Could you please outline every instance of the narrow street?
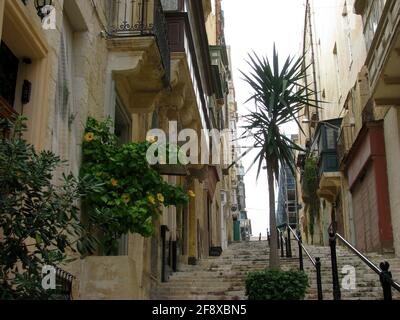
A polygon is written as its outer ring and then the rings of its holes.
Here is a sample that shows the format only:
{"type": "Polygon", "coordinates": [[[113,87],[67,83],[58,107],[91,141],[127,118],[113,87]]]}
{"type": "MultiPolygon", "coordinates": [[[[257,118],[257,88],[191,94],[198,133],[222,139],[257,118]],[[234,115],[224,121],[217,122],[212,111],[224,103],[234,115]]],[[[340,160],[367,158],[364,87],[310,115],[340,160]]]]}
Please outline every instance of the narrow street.
{"type": "Polygon", "coordinates": [[[126,0],[0,0],[0,301],[25,300],[125,300],[152,307],[159,300],[173,301],[164,310],[160,303],[151,315],[176,312],[183,317],[186,300],[225,300],[226,312],[244,312],[259,301],[348,300],[400,300],[400,0],[126,0]]]}

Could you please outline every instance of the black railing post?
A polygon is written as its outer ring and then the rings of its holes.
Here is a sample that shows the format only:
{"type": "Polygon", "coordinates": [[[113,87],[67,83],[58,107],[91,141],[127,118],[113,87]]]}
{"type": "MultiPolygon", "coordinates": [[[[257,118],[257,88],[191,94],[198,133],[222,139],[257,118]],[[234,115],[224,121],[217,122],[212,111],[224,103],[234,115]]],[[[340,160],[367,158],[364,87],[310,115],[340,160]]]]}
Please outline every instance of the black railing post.
{"type": "Polygon", "coordinates": [[[336,234],[333,227],[329,227],[329,243],[331,251],[331,260],[332,270],[333,292],[333,299],[336,300],[340,300],[341,298],[341,294],[339,284],[338,269],[337,265],[336,244],[336,234]]]}
{"type": "Polygon", "coordinates": [[[321,271],[321,265],[320,258],[318,257],[315,258],[315,263],[317,278],[317,284],[318,300],[323,300],[322,286],[321,271]]]}
{"type": "Polygon", "coordinates": [[[291,242],[291,231],[289,226],[288,224],[286,229],[287,231],[287,257],[290,258],[292,257],[291,242]]]}
{"type": "Polygon", "coordinates": [[[289,258],[289,251],[288,247],[287,234],[285,235],[283,232],[282,236],[284,240],[285,238],[285,257],[288,258],[289,258]]]}
{"type": "Polygon", "coordinates": [[[267,236],[268,246],[270,246],[270,233],[268,228],[267,230],[267,236]]]}
{"type": "Polygon", "coordinates": [[[283,235],[281,231],[280,234],[280,245],[281,253],[281,257],[284,257],[284,253],[283,240],[283,235]]]}
{"type": "Polygon", "coordinates": [[[383,289],[384,299],[385,300],[392,300],[392,292],[391,285],[392,273],[389,271],[390,265],[387,261],[380,263],[381,272],[380,277],[380,281],[383,289]]]}
{"type": "Polygon", "coordinates": [[[300,231],[298,232],[298,236],[299,242],[298,240],[299,257],[299,267],[301,271],[304,271],[303,259],[302,248],[302,237],[300,231]]]}
{"type": "Polygon", "coordinates": [[[161,266],[161,282],[166,282],[168,281],[167,268],[168,259],[166,247],[166,234],[169,229],[166,225],[161,225],[161,234],[162,252],[161,256],[162,261],[161,266]]]}
{"type": "Polygon", "coordinates": [[[280,232],[278,228],[277,231],[277,247],[279,250],[281,246],[280,245],[280,232]]]}

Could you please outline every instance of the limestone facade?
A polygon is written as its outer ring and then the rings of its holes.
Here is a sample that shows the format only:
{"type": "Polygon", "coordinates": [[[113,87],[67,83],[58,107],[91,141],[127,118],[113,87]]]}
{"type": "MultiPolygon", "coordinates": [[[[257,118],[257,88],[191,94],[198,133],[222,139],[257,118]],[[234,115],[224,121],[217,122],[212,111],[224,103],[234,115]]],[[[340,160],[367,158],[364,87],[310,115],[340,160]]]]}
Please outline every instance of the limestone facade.
{"type": "MultiPolygon", "coordinates": [[[[64,170],[78,175],[81,158],[81,143],[87,116],[102,119],[109,116],[115,121],[116,129],[123,131],[125,141],[144,141],[148,130],[159,127],[168,133],[169,121],[176,121],[180,129],[191,128],[201,135],[203,129],[223,129],[221,118],[227,117],[229,107],[235,106],[233,90],[222,91],[222,100],[216,93],[221,83],[215,83],[209,46],[221,45],[221,51],[226,50],[225,43],[221,42],[220,9],[220,1],[189,1],[149,0],[144,14],[130,1],[119,1],[119,5],[125,5],[132,14],[124,15],[115,0],[54,0],[55,28],[46,29],[38,15],[33,1],[11,0],[0,0],[0,37],[3,50],[8,50],[17,63],[15,67],[16,81],[12,94],[8,97],[7,106],[28,118],[28,130],[26,138],[38,149],[52,150],[70,164],[55,174],[58,178],[64,170]],[[20,99],[24,80],[30,81],[32,87],[29,101],[22,103],[20,99]],[[145,30],[126,27],[121,22],[128,21],[134,27],[137,18],[146,20],[145,30]]],[[[195,193],[188,206],[181,208],[165,208],[152,237],[144,238],[136,234],[123,236],[118,256],[91,256],[62,267],[74,274],[73,299],[147,299],[159,282],[167,281],[170,274],[178,269],[181,264],[195,264],[199,258],[220,252],[233,238],[233,222],[229,203],[221,200],[221,192],[232,192],[228,177],[222,173],[223,162],[217,164],[187,165],[187,176],[165,175],[165,179],[195,193]]],[[[228,72],[219,69],[220,81],[233,83],[228,72]]],[[[228,123],[233,126],[237,119],[233,117],[228,123]]]]}
{"type": "MultiPolygon", "coordinates": [[[[327,229],[335,218],[336,230],[362,251],[395,252],[398,256],[400,248],[399,238],[400,230],[398,209],[398,172],[394,164],[398,156],[398,117],[397,112],[399,85],[395,65],[398,58],[400,9],[398,1],[343,0],[333,1],[309,0],[307,4],[305,19],[304,46],[307,62],[310,66],[307,79],[310,86],[318,92],[316,96],[321,102],[320,109],[306,108],[302,119],[307,119],[303,125],[305,134],[300,133],[300,144],[313,148],[319,132],[331,130],[331,141],[335,146],[335,170],[322,170],[324,163],[323,155],[319,154],[320,184],[318,192],[321,203],[320,213],[315,222],[314,243],[328,244],[327,229]]],[[[310,217],[305,203],[299,217],[302,222],[303,238],[307,238],[307,227],[310,217]]],[[[301,176],[299,176],[299,190],[301,190],[301,176]]],[[[304,155],[299,154],[300,164],[304,155]]],[[[318,155],[318,148],[313,150],[318,155]]]]}

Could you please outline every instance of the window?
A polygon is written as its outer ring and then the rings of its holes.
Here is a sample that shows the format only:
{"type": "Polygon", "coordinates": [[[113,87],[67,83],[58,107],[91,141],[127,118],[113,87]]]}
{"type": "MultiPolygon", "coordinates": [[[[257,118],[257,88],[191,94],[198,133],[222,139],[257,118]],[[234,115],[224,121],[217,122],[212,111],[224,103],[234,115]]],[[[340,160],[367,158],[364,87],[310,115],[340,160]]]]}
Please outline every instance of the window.
{"type": "Polygon", "coordinates": [[[326,128],[327,149],[330,150],[332,150],[336,148],[336,130],[332,128],[326,128]]]}
{"type": "Polygon", "coordinates": [[[351,30],[350,19],[349,14],[347,8],[347,2],[345,2],[342,15],[343,17],[344,30],[346,34],[346,39],[348,48],[349,58],[349,69],[351,68],[353,61],[352,43],[351,34],[351,30]]]}
{"type": "Polygon", "coordinates": [[[128,114],[122,104],[120,99],[117,97],[116,101],[115,112],[115,134],[117,135],[120,144],[128,143],[132,141],[132,123],[130,118],[128,114]]]}
{"type": "Polygon", "coordinates": [[[17,79],[18,71],[19,60],[3,41],[1,41],[0,52],[0,95],[12,108],[14,105],[15,95],[17,79]]]}
{"type": "Polygon", "coordinates": [[[211,2],[212,14],[215,15],[216,13],[216,1],[215,0],[211,0],[211,2]]]}
{"type": "Polygon", "coordinates": [[[183,5],[183,1],[181,0],[161,0],[161,3],[164,11],[177,11],[182,10],[183,5]]]}
{"type": "Polygon", "coordinates": [[[338,100],[340,104],[340,102],[342,94],[341,91],[341,87],[340,82],[341,84],[340,77],[340,71],[338,53],[337,49],[337,45],[335,42],[334,51],[333,49],[335,67],[336,69],[336,81],[338,100]]]}
{"type": "Polygon", "coordinates": [[[380,20],[382,15],[385,4],[387,0],[367,0],[366,10],[363,14],[364,32],[367,48],[368,51],[371,46],[380,20]]]}
{"type": "Polygon", "coordinates": [[[159,127],[159,116],[157,111],[154,111],[152,115],[152,120],[151,129],[158,129],[159,127]]]}

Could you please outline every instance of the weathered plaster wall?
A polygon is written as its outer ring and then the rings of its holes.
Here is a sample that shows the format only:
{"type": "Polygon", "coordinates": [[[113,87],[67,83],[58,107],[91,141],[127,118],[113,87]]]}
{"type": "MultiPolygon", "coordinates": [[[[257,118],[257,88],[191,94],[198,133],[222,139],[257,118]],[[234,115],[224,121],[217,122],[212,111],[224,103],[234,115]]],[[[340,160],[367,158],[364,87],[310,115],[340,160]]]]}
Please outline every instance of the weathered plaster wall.
{"type": "Polygon", "coordinates": [[[400,112],[395,108],[391,108],[385,118],[384,126],[386,146],[386,157],[388,173],[389,197],[390,199],[391,215],[393,234],[393,243],[396,255],[400,257],[400,210],[399,212],[400,204],[400,172],[399,168],[400,150],[400,112]]]}

